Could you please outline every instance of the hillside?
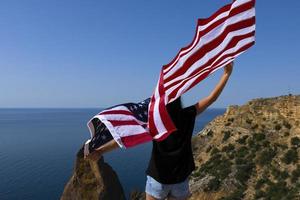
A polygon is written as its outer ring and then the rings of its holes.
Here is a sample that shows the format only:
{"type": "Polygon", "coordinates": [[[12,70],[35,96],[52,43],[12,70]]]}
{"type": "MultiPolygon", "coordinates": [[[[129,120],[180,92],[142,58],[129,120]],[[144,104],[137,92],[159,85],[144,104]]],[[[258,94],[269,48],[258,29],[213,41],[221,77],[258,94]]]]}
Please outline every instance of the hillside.
{"type": "Polygon", "coordinates": [[[190,200],[218,200],[227,200],[242,199],[246,200],[259,199],[270,199],[274,200],[293,199],[300,199],[300,161],[299,157],[300,153],[300,96],[294,96],[290,95],[273,98],[261,99],[255,99],[242,106],[230,106],[224,115],[216,118],[203,129],[193,140],[193,146],[194,156],[197,168],[192,175],[190,181],[190,186],[193,194],[190,200]]]}

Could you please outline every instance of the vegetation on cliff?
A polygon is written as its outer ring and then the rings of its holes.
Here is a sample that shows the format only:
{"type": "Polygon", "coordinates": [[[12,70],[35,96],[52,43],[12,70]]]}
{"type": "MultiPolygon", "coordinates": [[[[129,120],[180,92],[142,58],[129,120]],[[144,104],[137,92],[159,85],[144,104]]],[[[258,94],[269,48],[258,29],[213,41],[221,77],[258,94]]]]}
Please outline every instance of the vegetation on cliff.
{"type": "Polygon", "coordinates": [[[274,98],[253,100],[243,106],[233,106],[229,107],[223,116],[218,117],[205,127],[205,129],[195,137],[193,141],[194,155],[197,167],[191,178],[190,183],[193,194],[192,199],[213,199],[224,200],[247,199],[270,199],[274,200],[289,199],[300,199],[300,96],[294,96],[291,95],[274,98]]]}

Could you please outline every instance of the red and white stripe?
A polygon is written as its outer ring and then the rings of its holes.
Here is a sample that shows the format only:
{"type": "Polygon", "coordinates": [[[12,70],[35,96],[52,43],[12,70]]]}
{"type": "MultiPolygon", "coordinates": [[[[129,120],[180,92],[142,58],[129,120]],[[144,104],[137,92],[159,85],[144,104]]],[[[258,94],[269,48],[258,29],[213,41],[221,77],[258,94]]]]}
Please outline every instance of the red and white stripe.
{"type": "MultiPolygon", "coordinates": [[[[150,141],[153,139],[150,135],[147,127],[147,123],[142,121],[138,120],[129,109],[125,106],[120,105],[101,112],[93,117],[87,124],[91,134],[91,138],[93,138],[95,131],[91,121],[94,118],[98,118],[108,128],[114,139],[118,144],[121,148],[125,148],[135,146],[142,143],[150,141]]],[[[86,147],[90,141],[89,139],[86,143],[86,147]]]]}
{"type": "Polygon", "coordinates": [[[214,72],[231,62],[239,55],[244,52],[254,44],[255,40],[255,0],[237,0],[232,3],[223,7],[210,17],[206,19],[199,19],[198,22],[195,36],[191,44],[186,47],[181,49],[175,58],[168,64],[162,67],[158,83],[156,87],[149,106],[149,114],[148,125],[151,136],[155,139],[159,141],[165,138],[176,129],[167,113],[166,104],[172,102],[201,81],[214,72]]]}

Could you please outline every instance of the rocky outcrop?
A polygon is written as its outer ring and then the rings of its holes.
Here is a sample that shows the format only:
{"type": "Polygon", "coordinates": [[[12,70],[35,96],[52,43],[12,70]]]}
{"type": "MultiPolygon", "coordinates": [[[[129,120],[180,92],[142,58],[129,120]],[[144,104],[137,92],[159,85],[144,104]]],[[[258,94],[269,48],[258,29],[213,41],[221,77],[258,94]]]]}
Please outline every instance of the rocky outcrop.
{"type": "Polygon", "coordinates": [[[190,186],[193,194],[191,200],[227,200],[242,199],[246,200],[261,199],[272,199],[276,200],[287,199],[291,199],[300,200],[300,96],[289,95],[274,98],[260,99],[255,99],[242,106],[230,106],[224,115],[218,117],[206,126],[193,140],[193,148],[194,156],[197,168],[192,175],[190,181],[190,186]]]}
{"type": "Polygon", "coordinates": [[[83,148],[81,148],[77,154],[77,157],[73,174],[69,181],[66,185],[60,200],[97,200],[95,199],[104,200],[121,200],[125,199],[124,191],[120,183],[117,175],[111,167],[106,163],[104,161],[103,157],[97,162],[90,161],[84,160],[83,155],[83,148]]]}

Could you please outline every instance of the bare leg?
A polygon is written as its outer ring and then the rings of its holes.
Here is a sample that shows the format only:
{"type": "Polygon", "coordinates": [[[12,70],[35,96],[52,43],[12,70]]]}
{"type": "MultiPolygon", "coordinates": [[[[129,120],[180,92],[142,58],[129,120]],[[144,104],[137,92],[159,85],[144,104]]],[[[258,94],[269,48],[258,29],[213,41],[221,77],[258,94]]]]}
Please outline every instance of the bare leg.
{"type": "Polygon", "coordinates": [[[87,158],[92,160],[97,161],[102,155],[103,154],[111,151],[115,149],[119,148],[119,146],[115,140],[114,139],[110,141],[96,149],[96,150],[88,155],[87,158]]]}
{"type": "Polygon", "coordinates": [[[146,200],[157,200],[157,199],[150,195],[146,193],[146,200]]]}

